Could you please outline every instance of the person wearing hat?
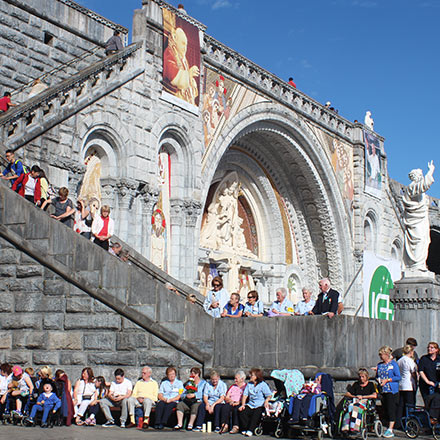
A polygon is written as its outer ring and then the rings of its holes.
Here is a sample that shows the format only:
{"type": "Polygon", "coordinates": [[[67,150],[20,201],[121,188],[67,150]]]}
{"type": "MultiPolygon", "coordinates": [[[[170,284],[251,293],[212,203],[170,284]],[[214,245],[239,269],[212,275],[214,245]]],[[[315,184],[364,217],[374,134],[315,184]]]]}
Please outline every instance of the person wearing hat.
{"type": "Polygon", "coordinates": [[[54,387],[53,381],[49,379],[44,379],[43,386],[43,393],[39,394],[36,404],[32,408],[30,415],[30,417],[26,420],[32,425],[36,424],[34,420],[37,412],[43,412],[41,423],[42,428],[48,427],[47,420],[51,411],[54,415],[61,406],[61,401],[53,391],[54,387]]]}
{"type": "Polygon", "coordinates": [[[17,382],[17,387],[9,392],[9,398],[12,404],[12,408],[15,408],[15,414],[22,417],[22,409],[26,403],[28,399],[30,394],[32,394],[34,386],[28,374],[24,372],[20,366],[16,365],[12,367],[12,382],[17,382]]]}

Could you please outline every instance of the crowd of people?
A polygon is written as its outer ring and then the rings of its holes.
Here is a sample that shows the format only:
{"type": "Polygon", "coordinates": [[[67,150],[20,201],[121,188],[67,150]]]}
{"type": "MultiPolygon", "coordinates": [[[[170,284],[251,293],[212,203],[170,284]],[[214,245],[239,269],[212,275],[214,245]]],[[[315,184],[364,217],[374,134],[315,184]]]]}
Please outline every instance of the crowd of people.
{"type": "MultiPolygon", "coordinates": [[[[33,369],[5,363],[0,366],[0,415],[22,417],[30,427],[39,423],[43,427],[48,426],[50,414],[57,414],[67,426],[71,424],[95,426],[100,416],[103,427],[115,427],[116,408],[120,410],[119,423],[121,428],[155,429],[162,430],[165,426],[196,431],[206,430],[221,433],[242,434],[252,436],[263,414],[274,410],[273,402],[276,394],[264,379],[262,370],[253,367],[249,372],[248,382],[243,371],[237,371],[232,384],[228,386],[217,371],[212,371],[206,381],[199,366],[191,368],[188,380],[184,382],[178,378],[178,371],[173,365],[166,368],[165,377],[159,384],[152,376],[152,369],[147,366],[143,367],[139,378],[133,385],[120,367],[115,370],[113,379],[109,384],[103,376],[95,377],[91,367],[82,368],[81,376],[72,385],[64,370],[57,370],[54,375],[49,365],[41,368],[35,377],[33,369]]],[[[381,399],[384,419],[388,425],[383,437],[394,438],[394,429],[399,427],[407,406],[415,405],[416,393],[418,388],[434,425],[440,418],[440,364],[439,347],[436,342],[428,342],[427,353],[419,359],[415,350],[418,341],[409,337],[404,347],[394,351],[386,345],[379,349],[380,362],[369,371],[375,370],[377,383],[371,382],[368,369],[360,367],[357,381],[348,387],[344,398],[352,400],[347,415],[347,429],[355,430],[357,419],[350,416],[361,410],[366,399],[381,399]]],[[[292,399],[309,393],[318,394],[323,386],[321,374],[316,376],[315,380],[307,382],[298,370],[291,370],[303,378],[299,386],[286,387],[286,397],[292,399]]],[[[298,408],[289,408],[291,418],[297,417],[298,408]]]]}
{"type": "Polygon", "coordinates": [[[16,159],[13,150],[6,150],[6,159],[8,164],[3,171],[1,178],[10,182],[12,189],[34,205],[45,211],[51,212],[50,216],[73,229],[78,233],[124,261],[128,260],[129,252],[123,249],[119,242],[110,243],[111,238],[114,234],[114,221],[110,216],[110,206],[102,205],[99,211],[93,206],[89,206],[85,200],[77,199],[76,208],[69,197],[69,190],[65,187],[61,187],[57,194],[53,189],[45,173],[39,166],[33,165],[29,170],[20,159],[16,159]],[[52,210],[48,209],[51,204],[52,210]]]}
{"type": "Polygon", "coordinates": [[[320,292],[316,300],[312,299],[312,290],[306,287],[302,289],[303,300],[299,301],[295,306],[287,296],[287,289],[281,287],[276,290],[276,299],[266,311],[262,303],[256,290],[252,290],[247,293],[247,300],[244,305],[240,303],[241,298],[239,294],[235,292],[229,295],[223,284],[222,278],[217,276],[212,279],[212,289],[207,293],[204,304],[204,308],[206,312],[215,318],[231,318],[273,316],[312,315],[326,315],[330,318],[342,312],[343,308],[342,300],[340,294],[336,290],[332,289],[329,279],[325,278],[319,281],[320,292]]]}

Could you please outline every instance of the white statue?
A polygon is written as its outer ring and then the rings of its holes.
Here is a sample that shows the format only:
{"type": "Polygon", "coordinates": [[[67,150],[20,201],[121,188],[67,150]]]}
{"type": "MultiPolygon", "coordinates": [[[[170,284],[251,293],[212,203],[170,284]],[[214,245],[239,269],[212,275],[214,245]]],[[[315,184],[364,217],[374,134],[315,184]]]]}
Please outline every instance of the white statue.
{"type": "Polygon", "coordinates": [[[374,121],[372,117],[371,116],[371,111],[367,111],[365,117],[364,122],[366,126],[372,130],[374,130],[374,121]]]}
{"type": "Polygon", "coordinates": [[[150,258],[151,262],[161,269],[166,271],[165,262],[165,250],[166,248],[165,231],[166,226],[164,216],[161,210],[157,209],[153,212],[152,223],[151,248],[151,254],[150,258]]]}
{"type": "Polygon", "coordinates": [[[429,209],[429,197],[424,194],[430,187],[434,181],[433,174],[435,168],[432,160],[428,165],[429,170],[424,178],[422,169],[413,169],[409,174],[410,181],[412,181],[406,189],[403,198],[404,209],[405,241],[404,261],[406,268],[412,271],[420,271],[427,272],[426,262],[430,240],[429,209]]]}
{"type": "Polygon", "coordinates": [[[101,161],[98,156],[93,153],[89,155],[85,158],[86,171],[83,180],[78,198],[79,199],[86,201],[87,205],[91,207],[93,206],[93,211],[99,211],[101,204],[101,187],[100,183],[101,171],[101,161]]]}

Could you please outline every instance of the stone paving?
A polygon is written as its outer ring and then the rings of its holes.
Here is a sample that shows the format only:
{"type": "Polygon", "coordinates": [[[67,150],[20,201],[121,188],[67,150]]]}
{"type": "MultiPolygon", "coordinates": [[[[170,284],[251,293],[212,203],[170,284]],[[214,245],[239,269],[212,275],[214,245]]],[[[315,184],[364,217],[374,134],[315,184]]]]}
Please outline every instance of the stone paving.
{"type": "MultiPolygon", "coordinates": [[[[80,427],[76,426],[66,427],[57,427],[50,429],[42,429],[38,427],[30,428],[8,425],[0,425],[0,439],[35,440],[35,439],[56,440],[132,440],[142,439],[163,440],[213,440],[219,436],[213,433],[209,434],[182,431],[176,432],[170,429],[166,429],[160,432],[150,429],[147,431],[139,431],[135,429],[129,429],[123,430],[118,427],[109,428],[97,427],[80,427]]],[[[224,434],[224,439],[230,439],[240,440],[246,438],[239,435],[224,434]]],[[[396,438],[407,438],[402,432],[397,432],[396,438]]],[[[257,438],[266,439],[274,439],[276,438],[268,435],[264,435],[257,438]]],[[[419,436],[420,439],[431,439],[433,436],[419,436]]],[[[374,439],[374,437],[369,438],[374,439]]]]}

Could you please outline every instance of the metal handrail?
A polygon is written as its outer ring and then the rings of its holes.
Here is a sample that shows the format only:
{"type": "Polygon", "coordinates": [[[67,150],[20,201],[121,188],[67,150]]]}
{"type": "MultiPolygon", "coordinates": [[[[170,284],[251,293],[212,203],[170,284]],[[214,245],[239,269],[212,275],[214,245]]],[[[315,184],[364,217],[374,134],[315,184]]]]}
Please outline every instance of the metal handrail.
{"type": "Polygon", "coordinates": [[[75,63],[84,60],[88,57],[94,54],[103,48],[101,46],[97,46],[92,50],[85,50],[86,52],[81,55],[74,58],[64,63],[41,75],[40,77],[32,79],[31,81],[12,91],[11,94],[13,96],[18,94],[22,92],[28,88],[31,87],[34,82],[38,80],[42,81],[50,76],[54,75],[56,73],[61,71],[75,63]]]}

